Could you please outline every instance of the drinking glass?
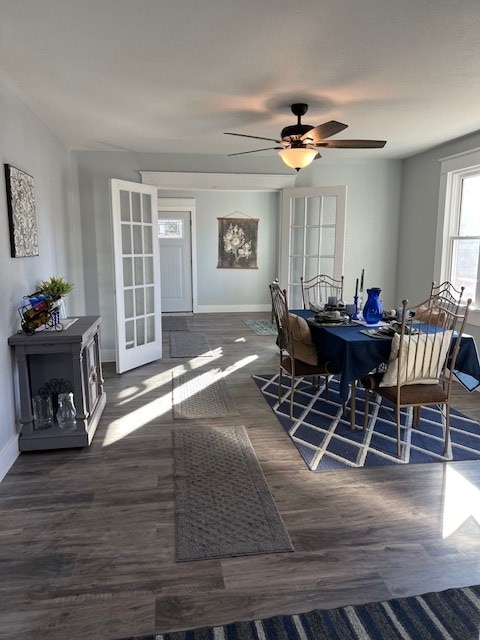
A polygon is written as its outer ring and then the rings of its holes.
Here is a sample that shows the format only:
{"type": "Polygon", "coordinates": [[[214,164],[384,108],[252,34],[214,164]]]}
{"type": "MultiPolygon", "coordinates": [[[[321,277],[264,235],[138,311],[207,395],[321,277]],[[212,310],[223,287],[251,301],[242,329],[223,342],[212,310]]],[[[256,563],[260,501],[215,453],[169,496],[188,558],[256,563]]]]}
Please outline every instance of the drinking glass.
{"type": "Polygon", "coordinates": [[[349,303],[348,302],[345,306],[345,313],[348,317],[350,323],[355,312],[355,304],[349,303]]]}
{"type": "Polygon", "coordinates": [[[36,395],[32,397],[32,404],[34,420],[34,429],[46,429],[52,427],[53,415],[53,408],[51,396],[44,396],[36,395]]]}

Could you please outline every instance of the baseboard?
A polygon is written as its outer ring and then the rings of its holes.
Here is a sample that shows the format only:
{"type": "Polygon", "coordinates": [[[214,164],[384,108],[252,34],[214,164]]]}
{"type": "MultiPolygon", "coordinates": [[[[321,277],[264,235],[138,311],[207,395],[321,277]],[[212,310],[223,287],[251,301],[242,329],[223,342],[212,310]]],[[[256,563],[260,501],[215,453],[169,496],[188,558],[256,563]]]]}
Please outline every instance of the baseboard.
{"type": "Polygon", "coordinates": [[[15,434],[3,448],[0,452],[0,483],[5,476],[11,468],[19,455],[18,440],[18,436],[15,434]]]}
{"type": "Polygon", "coordinates": [[[195,313],[243,313],[266,312],[271,312],[271,304],[261,304],[257,305],[214,305],[210,306],[206,305],[197,306],[195,313]]]}

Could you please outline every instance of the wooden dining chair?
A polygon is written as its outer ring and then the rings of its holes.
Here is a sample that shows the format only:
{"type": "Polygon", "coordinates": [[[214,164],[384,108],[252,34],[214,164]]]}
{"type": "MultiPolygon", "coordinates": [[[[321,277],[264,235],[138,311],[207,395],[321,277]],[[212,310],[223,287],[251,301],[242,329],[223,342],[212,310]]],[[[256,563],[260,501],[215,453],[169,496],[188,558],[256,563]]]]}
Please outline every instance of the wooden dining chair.
{"type": "Polygon", "coordinates": [[[343,294],[344,278],[343,274],[338,280],[332,277],[324,274],[320,274],[308,279],[300,278],[301,283],[302,295],[304,309],[310,309],[312,304],[318,308],[323,308],[328,301],[328,297],[334,297],[339,301],[343,300],[343,294]]]}
{"type": "MultiPolygon", "coordinates": [[[[444,454],[446,454],[450,444],[450,403],[453,374],[462,336],[467,321],[471,300],[463,307],[452,310],[449,306],[449,296],[437,295],[414,307],[408,307],[408,301],[403,299],[402,318],[399,333],[394,334],[387,371],[379,376],[369,376],[365,383],[365,404],[364,429],[368,426],[370,397],[375,394],[393,404],[395,409],[397,432],[397,456],[400,457],[401,447],[401,409],[412,408],[413,412],[412,427],[418,428],[421,407],[425,405],[436,405],[442,407],[445,425],[444,436],[444,454]],[[456,338],[453,343],[454,329],[456,338]],[[417,313],[421,308],[421,314],[417,313]]],[[[405,428],[409,428],[405,417],[405,428]]]]}
{"type": "Polygon", "coordinates": [[[318,376],[325,376],[328,393],[328,378],[335,373],[331,368],[330,363],[319,356],[311,338],[310,330],[304,318],[289,313],[286,290],[282,290],[277,282],[269,285],[272,301],[272,306],[278,333],[277,343],[279,348],[280,361],[278,391],[278,402],[281,403],[282,376],[285,372],[291,379],[289,396],[290,406],[290,417],[293,417],[293,408],[296,379],[310,377],[314,378],[313,384],[318,385],[318,376]]]}

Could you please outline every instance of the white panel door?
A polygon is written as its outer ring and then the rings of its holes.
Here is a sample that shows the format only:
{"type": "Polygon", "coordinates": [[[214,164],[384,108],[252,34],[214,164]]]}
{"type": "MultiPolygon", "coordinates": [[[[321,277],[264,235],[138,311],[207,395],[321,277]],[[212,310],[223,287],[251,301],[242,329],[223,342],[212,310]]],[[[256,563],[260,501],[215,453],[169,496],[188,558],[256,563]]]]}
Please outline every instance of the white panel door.
{"type": "Polygon", "coordinates": [[[111,182],[114,254],[116,320],[116,372],[120,373],[158,359],[162,357],[161,304],[160,274],[157,266],[159,262],[159,248],[157,238],[157,188],[151,186],[114,179],[111,182]]]}
{"type": "Polygon", "coordinates": [[[296,309],[303,307],[300,278],[308,279],[322,273],[337,278],[343,275],[344,261],[346,195],[346,186],[326,187],[293,188],[283,190],[282,214],[280,280],[281,286],[287,288],[289,308],[296,309]]]}
{"type": "Polygon", "coordinates": [[[195,205],[195,199],[158,198],[158,225],[159,233],[161,286],[162,296],[162,312],[192,312],[194,308],[194,283],[193,271],[194,253],[192,245],[192,229],[194,225],[195,205]]]}

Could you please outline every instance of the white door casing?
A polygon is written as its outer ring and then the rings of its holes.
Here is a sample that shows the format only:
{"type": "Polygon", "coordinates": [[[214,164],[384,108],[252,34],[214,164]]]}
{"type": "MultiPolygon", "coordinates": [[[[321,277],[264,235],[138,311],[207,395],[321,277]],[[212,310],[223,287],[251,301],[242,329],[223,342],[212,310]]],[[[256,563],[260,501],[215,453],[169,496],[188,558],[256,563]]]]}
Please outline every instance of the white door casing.
{"type": "Polygon", "coordinates": [[[344,261],[346,202],[346,186],[291,188],[282,190],[282,219],[280,245],[280,284],[287,289],[289,308],[303,308],[300,277],[307,279],[322,273],[337,278],[343,275],[344,261]]]}
{"type": "Polygon", "coordinates": [[[162,356],[161,305],[160,272],[156,267],[159,263],[159,246],[157,238],[158,221],[157,216],[157,188],[149,185],[112,179],[111,183],[114,266],[116,333],[116,372],[120,373],[158,359],[162,356]]]}

